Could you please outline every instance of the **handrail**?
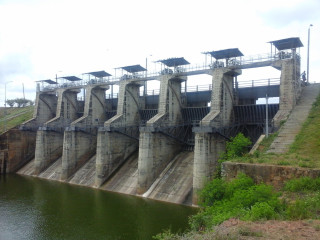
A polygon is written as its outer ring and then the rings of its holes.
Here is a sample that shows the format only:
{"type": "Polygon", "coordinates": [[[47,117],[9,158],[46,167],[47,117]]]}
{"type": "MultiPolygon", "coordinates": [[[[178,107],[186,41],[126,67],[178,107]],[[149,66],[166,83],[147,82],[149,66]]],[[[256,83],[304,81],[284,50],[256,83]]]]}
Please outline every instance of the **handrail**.
{"type": "Polygon", "coordinates": [[[82,87],[87,85],[112,84],[117,84],[119,81],[131,79],[133,80],[142,81],[155,80],[162,75],[167,74],[165,75],[185,73],[183,75],[189,75],[206,74],[210,70],[223,67],[226,65],[231,66],[238,66],[260,62],[271,61],[271,62],[284,59],[296,58],[300,59],[298,52],[294,55],[290,52],[285,51],[281,51],[276,54],[272,54],[268,53],[260,54],[249,56],[234,58],[227,59],[225,64],[223,61],[216,61],[208,63],[196,64],[192,64],[181,67],[182,66],[172,69],[168,68],[164,68],[159,71],[149,71],[142,73],[129,75],[129,74],[122,75],[121,77],[116,76],[96,79],[91,79],[88,77],[80,81],[72,82],[50,85],[42,86],[39,91],[53,91],[59,88],[78,87],[82,87]]]}

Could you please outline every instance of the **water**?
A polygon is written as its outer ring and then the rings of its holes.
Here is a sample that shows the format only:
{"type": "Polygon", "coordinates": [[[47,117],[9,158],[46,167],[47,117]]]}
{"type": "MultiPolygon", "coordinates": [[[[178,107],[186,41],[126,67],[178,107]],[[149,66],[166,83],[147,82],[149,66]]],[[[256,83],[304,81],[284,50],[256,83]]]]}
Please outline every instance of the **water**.
{"type": "Polygon", "coordinates": [[[144,199],[132,196],[123,195],[90,188],[82,187],[30,177],[15,175],[0,176],[0,240],[30,239],[37,240],[63,239],[68,240],[74,239],[78,240],[85,239],[108,239],[112,240],[123,239],[152,239],[153,236],[162,231],[169,228],[174,232],[183,231],[187,226],[188,216],[198,211],[194,208],[144,199]]]}

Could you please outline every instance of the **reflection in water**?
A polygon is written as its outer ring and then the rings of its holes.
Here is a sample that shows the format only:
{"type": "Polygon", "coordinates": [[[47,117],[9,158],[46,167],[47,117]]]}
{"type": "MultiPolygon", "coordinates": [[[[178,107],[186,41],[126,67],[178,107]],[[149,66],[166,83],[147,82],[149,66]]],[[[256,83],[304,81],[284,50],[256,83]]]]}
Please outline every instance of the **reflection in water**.
{"type": "Polygon", "coordinates": [[[105,239],[151,239],[151,237],[165,229],[171,228],[173,232],[186,229],[188,216],[196,212],[196,209],[184,206],[170,204],[124,195],[88,188],[34,178],[16,175],[7,175],[6,177],[2,176],[0,180],[0,239],[105,239]]]}

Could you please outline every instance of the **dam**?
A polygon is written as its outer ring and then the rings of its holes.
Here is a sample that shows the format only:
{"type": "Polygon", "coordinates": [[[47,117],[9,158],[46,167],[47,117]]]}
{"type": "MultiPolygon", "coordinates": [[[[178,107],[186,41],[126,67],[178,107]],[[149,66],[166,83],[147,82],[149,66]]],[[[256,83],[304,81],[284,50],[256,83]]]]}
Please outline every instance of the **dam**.
{"type": "Polygon", "coordinates": [[[1,149],[0,161],[2,172],[10,172],[91,187],[163,201],[188,205],[197,204],[197,193],[214,174],[219,156],[225,149],[226,141],[241,131],[254,142],[265,131],[266,125],[272,130],[279,128],[281,121],[285,120],[295,106],[305,85],[300,78],[300,56],[298,51],[303,45],[299,38],[288,38],[270,42],[271,48],[270,54],[246,58],[238,48],[207,52],[203,53],[211,58],[211,62],[199,66],[193,66],[184,58],[171,58],[157,61],[161,66],[161,71],[151,75],[141,65],[121,66],[121,77],[112,78],[111,74],[103,71],[85,73],[87,80],[74,76],[62,77],[62,84],[49,79],[38,81],[35,109],[33,118],[16,129],[9,130],[0,137],[1,149]],[[265,79],[254,81],[238,82],[237,77],[242,74],[242,70],[269,66],[280,71],[280,79],[265,79]],[[188,86],[188,76],[209,75],[213,83],[203,86],[188,86]],[[267,97],[279,97],[279,104],[257,105],[255,100],[267,97]],[[160,90],[148,91],[146,82],[157,80],[160,84],[160,90]],[[119,89],[115,95],[114,89],[117,85],[119,89]]]}

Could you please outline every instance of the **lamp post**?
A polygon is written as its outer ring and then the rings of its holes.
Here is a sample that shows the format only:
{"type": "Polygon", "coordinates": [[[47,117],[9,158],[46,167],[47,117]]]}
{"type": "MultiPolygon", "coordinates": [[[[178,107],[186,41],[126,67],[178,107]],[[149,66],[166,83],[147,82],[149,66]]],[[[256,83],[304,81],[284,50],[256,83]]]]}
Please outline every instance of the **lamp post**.
{"type": "MultiPolygon", "coordinates": [[[[153,56],[150,54],[150,55],[146,57],[146,73],[145,77],[149,76],[148,75],[148,57],[149,57],[153,56]]],[[[146,97],[147,93],[147,81],[145,81],[144,84],[144,97],[146,97]]]]}
{"type": "Polygon", "coordinates": [[[5,82],[5,105],[4,103],[5,107],[4,114],[5,115],[4,122],[4,131],[5,133],[7,129],[7,125],[6,114],[7,116],[6,107],[6,88],[7,84],[13,82],[11,81],[7,81],[9,82],[5,82]]]}
{"type": "Polygon", "coordinates": [[[269,118],[268,113],[268,94],[266,94],[266,126],[265,133],[265,137],[268,138],[269,132],[269,123],[268,116],[269,118]]]}
{"type": "Polygon", "coordinates": [[[307,83],[309,83],[309,59],[310,43],[310,28],[314,25],[310,24],[308,30],[308,41],[307,56],[307,83]]]}
{"type": "Polygon", "coordinates": [[[56,83],[58,83],[58,74],[61,75],[59,74],[63,72],[64,71],[60,70],[56,72],[55,77],[56,83]]]}

